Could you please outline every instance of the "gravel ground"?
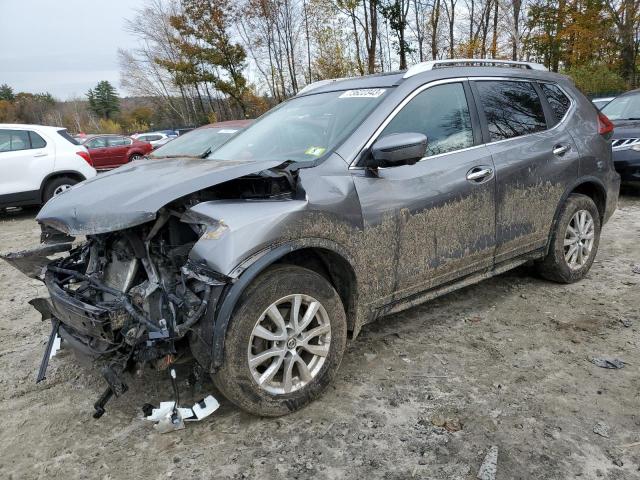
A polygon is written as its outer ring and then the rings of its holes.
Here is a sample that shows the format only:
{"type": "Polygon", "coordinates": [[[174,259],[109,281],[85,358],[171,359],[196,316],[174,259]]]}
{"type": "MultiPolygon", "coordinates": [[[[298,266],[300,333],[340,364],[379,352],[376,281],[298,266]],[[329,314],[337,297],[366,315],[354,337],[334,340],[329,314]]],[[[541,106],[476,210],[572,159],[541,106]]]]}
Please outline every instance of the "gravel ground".
{"type": "MultiPolygon", "coordinates": [[[[92,405],[104,387],[99,375],[80,363],[71,352],[63,350],[51,361],[47,379],[39,385],[33,383],[50,328],[26,302],[46,289],[0,261],[0,416],[0,478],[141,478],[302,478],[475,479],[486,453],[497,446],[497,479],[640,479],[640,391],[638,380],[640,360],[640,275],[632,272],[633,265],[640,264],[640,196],[627,196],[603,233],[599,254],[587,279],[572,285],[557,285],[539,279],[525,267],[369,325],[349,347],[337,379],[322,398],[298,413],[277,419],[253,418],[219,397],[223,406],[205,421],[188,425],[186,430],[160,435],[142,417],[140,406],[172,398],[167,374],[150,372],[142,379],[131,379],[129,393],[109,404],[101,420],[91,419],[92,405]],[[619,370],[599,368],[589,361],[594,356],[621,358],[627,365],[619,370]]],[[[32,211],[0,215],[0,252],[20,249],[37,244],[39,231],[32,211]]],[[[183,396],[193,399],[215,391],[209,382],[202,392],[191,392],[182,376],[183,396]]]]}

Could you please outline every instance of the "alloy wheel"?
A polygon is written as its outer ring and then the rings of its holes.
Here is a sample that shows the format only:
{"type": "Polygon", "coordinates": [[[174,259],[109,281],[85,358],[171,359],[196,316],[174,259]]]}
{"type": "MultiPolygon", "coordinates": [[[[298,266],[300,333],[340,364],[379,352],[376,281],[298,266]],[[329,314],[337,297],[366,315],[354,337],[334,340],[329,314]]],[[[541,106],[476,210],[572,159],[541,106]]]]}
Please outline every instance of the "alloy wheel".
{"type": "Polygon", "coordinates": [[[594,243],[595,227],[594,221],[590,212],[586,210],[578,210],[572,217],[567,227],[564,240],[564,252],[565,260],[570,269],[576,270],[581,268],[586,264],[590,257],[594,243]]]}
{"type": "Polygon", "coordinates": [[[64,184],[59,186],[54,190],[53,195],[54,197],[71,188],[73,186],[69,184],[64,184]]]}
{"type": "Polygon", "coordinates": [[[256,323],[251,334],[248,349],[248,364],[253,378],[260,387],[271,394],[287,394],[303,388],[316,377],[322,368],[329,353],[331,338],[331,327],[327,312],[320,302],[308,295],[294,294],[281,298],[270,305],[262,314],[256,323]]]}

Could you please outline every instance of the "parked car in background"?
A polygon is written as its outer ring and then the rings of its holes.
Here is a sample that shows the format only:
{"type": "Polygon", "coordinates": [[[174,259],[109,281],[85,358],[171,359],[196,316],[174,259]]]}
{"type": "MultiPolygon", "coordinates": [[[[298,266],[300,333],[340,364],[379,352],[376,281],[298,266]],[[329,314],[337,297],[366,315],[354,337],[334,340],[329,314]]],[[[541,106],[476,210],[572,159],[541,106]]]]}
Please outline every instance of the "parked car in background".
{"type": "Polygon", "coordinates": [[[96,175],[96,171],[93,167],[91,158],[87,150],[68,134],[66,129],[48,126],[15,124],[0,124],[0,208],[41,204],[68,189],[75,184],[96,175]]]}
{"type": "Polygon", "coordinates": [[[602,98],[595,98],[591,100],[594,105],[600,110],[615,98],[616,97],[604,97],[602,98]]]}
{"type": "Polygon", "coordinates": [[[640,188],[640,89],[628,92],[615,98],[602,109],[602,113],[606,115],[615,126],[612,141],[613,158],[615,167],[621,177],[622,183],[631,187],[640,188]]]}
{"type": "MultiPolygon", "coordinates": [[[[505,60],[457,60],[423,62],[404,72],[314,83],[266,114],[203,159],[171,159],[141,162],[102,175],[48,203],[37,217],[46,235],[59,243],[48,246],[70,254],[54,260],[35,258],[52,300],[34,301],[43,317],[53,319],[50,346],[57,333],[75,350],[100,360],[108,386],[95,408],[101,416],[107,398],[126,391],[122,371],[140,371],[145,364],[161,369],[190,354],[211,375],[218,390],[239,407],[261,416],[278,416],[297,410],[319,396],[337,374],[348,338],[355,338],[364,324],[533,261],[543,277],[561,283],[579,282],[589,271],[597,254],[601,228],[617,206],[620,178],[612,167],[610,138],[613,126],[566,77],[550,72],[542,65],[505,60]],[[87,236],[84,242],[71,244],[74,236],[87,236]]],[[[25,251],[20,260],[34,262],[25,251]]]]}
{"type": "Polygon", "coordinates": [[[170,136],[165,133],[161,132],[149,132],[151,133],[138,134],[132,135],[132,138],[142,141],[150,143],[154,149],[164,145],[176,137],[174,136],[170,136]]]}
{"type": "Polygon", "coordinates": [[[179,135],[178,131],[170,129],[166,130],[161,130],[157,132],[163,133],[170,137],[175,137],[179,136],[179,135]]]}
{"type": "Polygon", "coordinates": [[[214,123],[198,128],[180,136],[169,143],[153,151],[148,157],[152,159],[175,157],[183,156],[203,158],[223,144],[241,130],[250,124],[253,120],[236,120],[214,123]]]}
{"type": "Polygon", "coordinates": [[[137,160],[150,153],[153,149],[152,145],[148,142],[143,141],[120,135],[96,135],[86,137],[83,144],[88,150],[94,163],[94,167],[98,170],[106,170],[118,167],[132,161],[137,160]]]}

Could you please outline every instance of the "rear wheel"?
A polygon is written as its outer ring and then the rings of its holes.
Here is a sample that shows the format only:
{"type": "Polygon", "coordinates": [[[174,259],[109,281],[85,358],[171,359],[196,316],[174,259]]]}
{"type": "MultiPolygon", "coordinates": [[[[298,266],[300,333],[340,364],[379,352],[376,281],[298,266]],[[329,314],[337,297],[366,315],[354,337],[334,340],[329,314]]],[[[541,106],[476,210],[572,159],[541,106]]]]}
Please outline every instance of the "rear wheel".
{"type": "Polygon", "coordinates": [[[129,161],[131,162],[139,160],[143,158],[142,155],[138,154],[134,154],[129,157],[129,161]]]}
{"type": "Polygon", "coordinates": [[[539,272],[545,278],[562,283],[572,283],[583,278],[589,270],[595,258],[599,244],[601,227],[599,211],[591,198],[581,194],[572,194],[566,201],[553,233],[548,254],[538,265],[539,272]]]}
{"type": "Polygon", "coordinates": [[[258,277],[242,296],[232,318],[226,335],[223,365],[213,378],[215,385],[231,401],[244,410],[260,416],[279,416],[299,409],[320,395],[333,378],[340,364],[346,343],[346,317],[340,297],[330,283],[316,272],[296,266],[280,265],[273,267],[258,277]]]}
{"type": "Polygon", "coordinates": [[[54,196],[58,195],[67,190],[77,183],[79,182],[73,178],[65,177],[60,177],[50,180],[46,185],[43,194],[43,199],[45,203],[54,196]]]}

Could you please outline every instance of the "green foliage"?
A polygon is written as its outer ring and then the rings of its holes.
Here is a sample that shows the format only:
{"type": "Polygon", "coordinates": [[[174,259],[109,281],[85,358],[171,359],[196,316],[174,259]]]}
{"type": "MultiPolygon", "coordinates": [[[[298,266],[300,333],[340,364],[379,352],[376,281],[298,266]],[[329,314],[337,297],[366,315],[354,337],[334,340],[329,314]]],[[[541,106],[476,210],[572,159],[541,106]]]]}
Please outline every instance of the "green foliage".
{"type": "Polygon", "coordinates": [[[609,94],[613,92],[621,92],[626,90],[626,83],[620,75],[606,66],[597,64],[593,65],[586,65],[572,68],[564,72],[572,78],[579,89],[587,95],[592,96],[602,94],[609,94]]]}
{"type": "MultiPolygon", "coordinates": [[[[182,13],[170,17],[170,22],[178,34],[173,40],[181,55],[178,60],[157,60],[173,74],[178,85],[197,85],[203,82],[205,90],[209,83],[217,90],[233,99],[245,114],[246,106],[243,100],[248,88],[246,79],[243,74],[247,54],[242,46],[232,41],[229,30],[234,12],[233,3],[228,0],[182,0],[182,13]]],[[[209,115],[201,101],[203,117],[209,115]]]]}
{"type": "Polygon", "coordinates": [[[89,89],[86,95],[89,102],[89,109],[97,116],[106,119],[111,119],[115,113],[119,111],[119,106],[120,100],[114,87],[107,81],[100,81],[94,89],[89,89]]]}
{"type": "Polygon", "coordinates": [[[119,123],[110,119],[102,118],[98,120],[97,127],[97,133],[110,134],[117,134],[122,133],[123,129],[119,123]]]}
{"type": "Polygon", "coordinates": [[[6,84],[2,84],[1,86],[0,84],[0,100],[11,101],[13,101],[15,97],[12,87],[6,84]]]}

